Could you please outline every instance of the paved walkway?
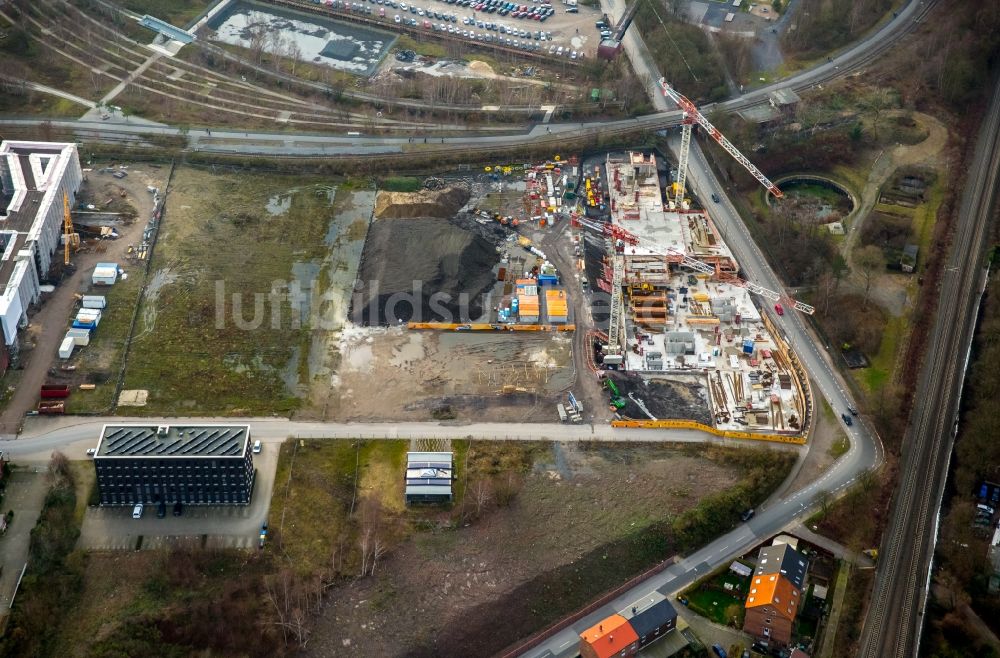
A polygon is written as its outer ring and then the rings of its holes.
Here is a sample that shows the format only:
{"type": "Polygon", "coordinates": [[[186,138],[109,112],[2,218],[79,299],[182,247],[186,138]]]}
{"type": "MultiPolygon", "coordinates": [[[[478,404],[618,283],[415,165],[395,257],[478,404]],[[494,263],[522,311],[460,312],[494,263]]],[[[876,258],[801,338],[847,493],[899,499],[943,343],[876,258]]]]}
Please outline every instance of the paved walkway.
{"type": "Polygon", "coordinates": [[[842,610],[851,567],[850,563],[842,562],[839,569],[829,616],[822,637],[822,644],[817,658],[830,658],[833,654],[839,620],[842,610]]]}
{"type": "Polygon", "coordinates": [[[860,568],[869,568],[874,567],[874,561],[865,555],[856,553],[844,546],[828,538],[813,532],[804,525],[800,524],[789,529],[790,533],[804,540],[822,548],[828,551],[840,559],[847,561],[860,568]]]}
{"type": "Polygon", "coordinates": [[[95,102],[55,88],[29,81],[23,82],[28,88],[38,92],[59,97],[79,104],[92,109],[96,107],[95,102]]]}
{"type": "Polygon", "coordinates": [[[14,513],[13,520],[4,535],[0,537],[0,617],[8,614],[17,582],[27,560],[30,541],[30,534],[37,522],[47,490],[44,467],[39,467],[37,471],[33,468],[14,470],[7,484],[6,491],[2,504],[2,514],[11,509],[14,513]]]}

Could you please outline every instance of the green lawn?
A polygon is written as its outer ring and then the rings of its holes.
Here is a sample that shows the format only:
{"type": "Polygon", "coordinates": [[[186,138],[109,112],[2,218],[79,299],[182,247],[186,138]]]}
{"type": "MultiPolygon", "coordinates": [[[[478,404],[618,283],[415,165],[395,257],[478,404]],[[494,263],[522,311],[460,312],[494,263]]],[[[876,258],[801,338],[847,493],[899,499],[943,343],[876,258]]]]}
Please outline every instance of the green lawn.
{"type": "Polygon", "coordinates": [[[751,579],[738,576],[727,569],[700,581],[683,594],[688,600],[688,607],[693,611],[719,624],[732,625],[735,616],[737,627],[741,627],[745,616],[744,599],[751,579]],[[732,590],[725,590],[727,584],[731,586],[732,590]]]}

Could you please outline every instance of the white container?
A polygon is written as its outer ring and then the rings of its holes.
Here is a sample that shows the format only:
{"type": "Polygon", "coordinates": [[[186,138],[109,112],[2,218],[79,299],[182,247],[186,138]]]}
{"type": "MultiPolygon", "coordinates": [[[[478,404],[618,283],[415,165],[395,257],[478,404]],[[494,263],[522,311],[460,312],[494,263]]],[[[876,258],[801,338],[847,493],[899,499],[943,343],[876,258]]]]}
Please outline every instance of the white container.
{"type": "Polygon", "coordinates": [[[82,299],[82,306],[86,309],[104,309],[106,306],[106,296],[90,295],[85,295],[82,299]]]}
{"type": "Polygon", "coordinates": [[[81,346],[85,346],[89,345],[91,331],[84,329],[70,329],[65,336],[69,337],[73,337],[75,345],[81,346]]]}
{"type": "Polygon", "coordinates": [[[62,359],[67,359],[71,357],[75,344],[75,339],[71,336],[67,335],[62,342],[59,349],[59,357],[62,359]]]}
{"type": "Polygon", "coordinates": [[[76,316],[76,321],[83,323],[93,323],[95,327],[100,325],[101,311],[96,309],[81,309],[76,316]]]}
{"type": "Polygon", "coordinates": [[[98,263],[95,267],[92,277],[92,283],[95,285],[112,285],[117,281],[118,273],[118,267],[116,263],[98,263]]]}

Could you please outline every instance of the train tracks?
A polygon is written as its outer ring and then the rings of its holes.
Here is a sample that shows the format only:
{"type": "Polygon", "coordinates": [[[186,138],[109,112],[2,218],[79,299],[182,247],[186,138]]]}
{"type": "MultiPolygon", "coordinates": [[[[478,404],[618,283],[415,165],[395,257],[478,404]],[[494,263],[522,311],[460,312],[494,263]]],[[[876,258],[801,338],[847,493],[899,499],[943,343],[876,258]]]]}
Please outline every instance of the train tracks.
{"type": "Polygon", "coordinates": [[[919,382],[915,398],[921,402],[914,409],[909,432],[904,439],[899,486],[882,546],[872,597],[861,638],[859,655],[863,658],[908,658],[917,654],[937,529],[936,519],[944,490],[957,420],[958,404],[982,288],[984,246],[996,198],[1000,163],[1000,85],[996,86],[982,127],[963,197],[954,243],[940,286],[940,305],[930,339],[928,358],[919,382]]]}

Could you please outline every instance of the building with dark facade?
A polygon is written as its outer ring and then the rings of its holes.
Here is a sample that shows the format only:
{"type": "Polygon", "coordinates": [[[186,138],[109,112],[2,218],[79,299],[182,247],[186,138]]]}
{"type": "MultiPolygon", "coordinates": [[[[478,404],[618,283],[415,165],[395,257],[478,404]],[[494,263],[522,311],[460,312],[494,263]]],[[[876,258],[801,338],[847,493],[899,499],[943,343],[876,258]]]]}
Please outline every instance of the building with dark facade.
{"type": "Polygon", "coordinates": [[[136,504],[179,503],[186,505],[249,505],[255,477],[249,425],[104,425],[94,458],[101,506],[131,506],[136,504]]]}

